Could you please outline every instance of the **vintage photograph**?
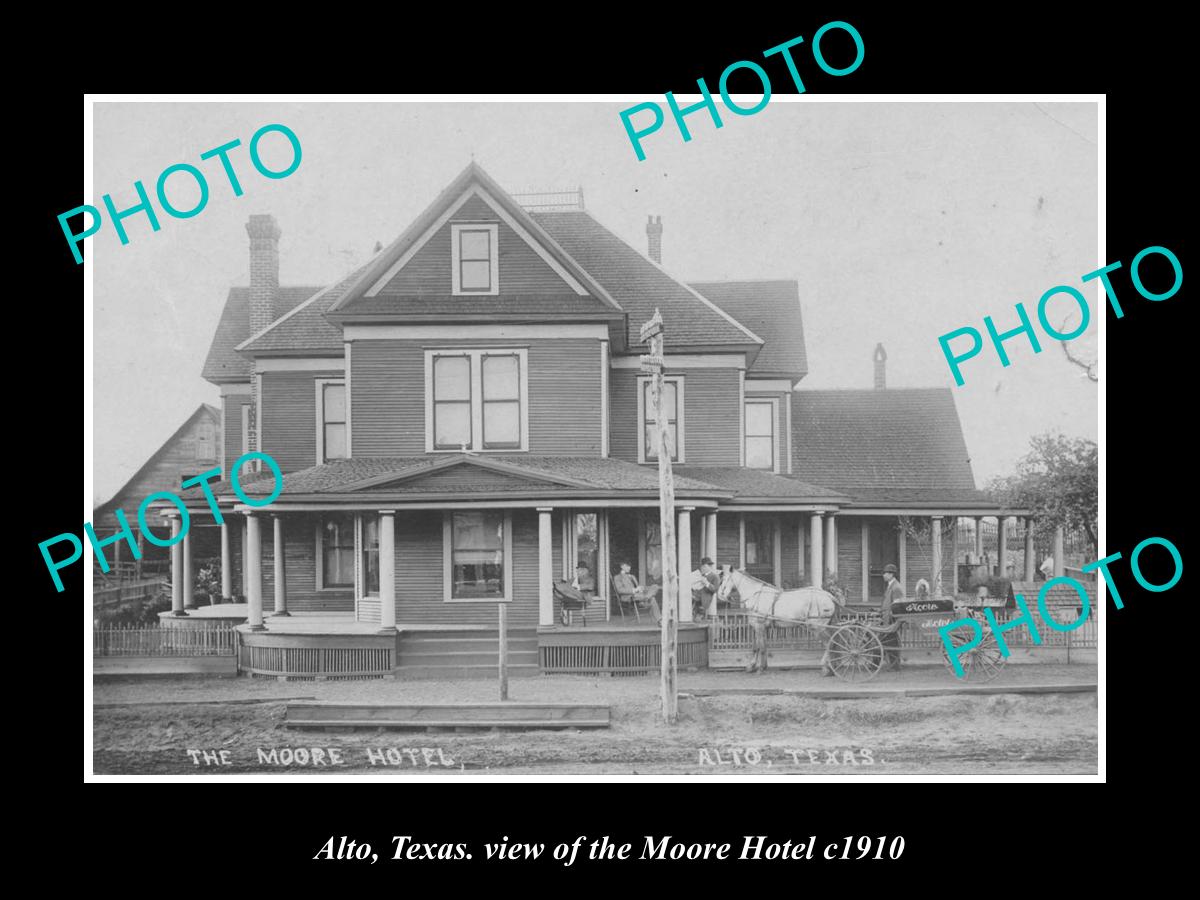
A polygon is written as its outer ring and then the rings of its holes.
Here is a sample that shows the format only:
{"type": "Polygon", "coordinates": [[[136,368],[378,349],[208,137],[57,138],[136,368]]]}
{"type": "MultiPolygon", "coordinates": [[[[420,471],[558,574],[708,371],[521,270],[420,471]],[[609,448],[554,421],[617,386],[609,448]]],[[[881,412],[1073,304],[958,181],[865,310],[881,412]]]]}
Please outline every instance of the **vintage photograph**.
{"type": "Polygon", "coordinates": [[[853,102],[776,96],[752,117],[688,112],[686,142],[670,109],[637,158],[617,101],[96,102],[92,109],[93,203],[104,219],[84,248],[93,296],[92,523],[98,547],[81,557],[91,569],[91,758],[95,775],[425,775],[832,776],[1095,775],[1099,760],[1097,560],[1098,322],[1104,311],[1100,250],[1098,109],[1095,102],[853,102]],[[1091,315],[1064,293],[1038,304],[1058,284],[1081,291],[1091,315]],[[974,356],[968,339],[939,340],[964,328],[982,336],[974,356]]]}

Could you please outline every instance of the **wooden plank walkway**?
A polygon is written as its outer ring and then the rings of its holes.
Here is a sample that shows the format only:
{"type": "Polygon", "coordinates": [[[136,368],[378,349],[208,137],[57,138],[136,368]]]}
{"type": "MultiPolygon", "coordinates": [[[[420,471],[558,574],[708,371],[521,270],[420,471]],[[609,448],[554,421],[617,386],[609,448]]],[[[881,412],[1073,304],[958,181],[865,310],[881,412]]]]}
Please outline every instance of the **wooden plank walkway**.
{"type": "Polygon", "coordinates": [[[987,685],[955,685],[942,688],[890,688],[880,687],[812,689],[808,690],[736,688],[732,689],[700,689],[681,692],[680,696],[707,697],[742,695],[782,695],[821,699],[860,699],[900,697],[905,698],[968,695],[1080,693],[1097,692],[1097,683],[1061,683],[1063,684],[987,685]]]}
{"type": "Polygon", "coordinates": [[[610,710],[608,704],[532,703],[506,702],[450,704],[426,704],[296,702],[287,704],[286,723],[289,727],[481,728],[606,728],[610,726],[610,710]]]}

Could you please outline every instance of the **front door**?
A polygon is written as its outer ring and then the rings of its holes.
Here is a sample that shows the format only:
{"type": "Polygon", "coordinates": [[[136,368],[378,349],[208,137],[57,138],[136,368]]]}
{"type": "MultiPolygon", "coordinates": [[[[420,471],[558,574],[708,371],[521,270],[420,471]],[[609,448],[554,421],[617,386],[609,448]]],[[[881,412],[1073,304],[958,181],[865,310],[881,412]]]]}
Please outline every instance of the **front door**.
{"type": "Polygon", "coordinates": [[[887,520],[868,520],[868,598],[873,601],[881,601],[885,592],[886,584],[883,578],[883,568],[889,563],[898,565],[898,534],[893,523],[887,520]]]}
{"type": "Polygon", "coordinates": [[[744,520],[745,536],[744,550],[745,572],[769,584],[777,585],[776,568],[776,520],[774,516],[746,515],[744,520]]]}

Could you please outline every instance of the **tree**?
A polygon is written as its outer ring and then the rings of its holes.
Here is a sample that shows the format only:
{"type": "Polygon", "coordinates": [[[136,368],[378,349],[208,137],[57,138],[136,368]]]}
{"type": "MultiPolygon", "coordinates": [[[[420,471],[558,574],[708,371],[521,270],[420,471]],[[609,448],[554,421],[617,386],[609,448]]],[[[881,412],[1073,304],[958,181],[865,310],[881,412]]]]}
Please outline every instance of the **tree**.
{"type": "Polygon", "coordinates": [[[998,477],[989,482],[987,489],[992,498],[1007,508],[1027,508],[1042,526],[1053,528],[1061,526],[1066,530],[1085,530],[1090,540],[1095,554],[1098,550],[1097,530],[1098,508],[1098,447],[1095,441],[1050,432],[1032,437],[1030,451],[1018,461],[1014,475],[998,477]]]}

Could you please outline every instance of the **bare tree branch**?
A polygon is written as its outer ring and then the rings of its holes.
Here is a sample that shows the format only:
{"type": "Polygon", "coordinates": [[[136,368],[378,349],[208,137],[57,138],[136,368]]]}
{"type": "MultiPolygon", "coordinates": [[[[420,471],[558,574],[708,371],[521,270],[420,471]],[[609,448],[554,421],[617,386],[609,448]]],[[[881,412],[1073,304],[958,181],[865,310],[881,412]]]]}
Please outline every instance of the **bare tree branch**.
{"type": "MultiPolygon", "coordinates": [[[[1072,355],[1068,347],[1068,342],[1060,342],[1060,345],[1067,360],[1072,364],[1083,369],[1086,375],[1090,381],[1098,383],[1098,375],[1096,371],[1099,362],[1089,363],[1072,355]]],[[[1060,326],[1060,333],[1065,333],[1065,331],[1068,319],[1064,319],[1060,326]]]]}

